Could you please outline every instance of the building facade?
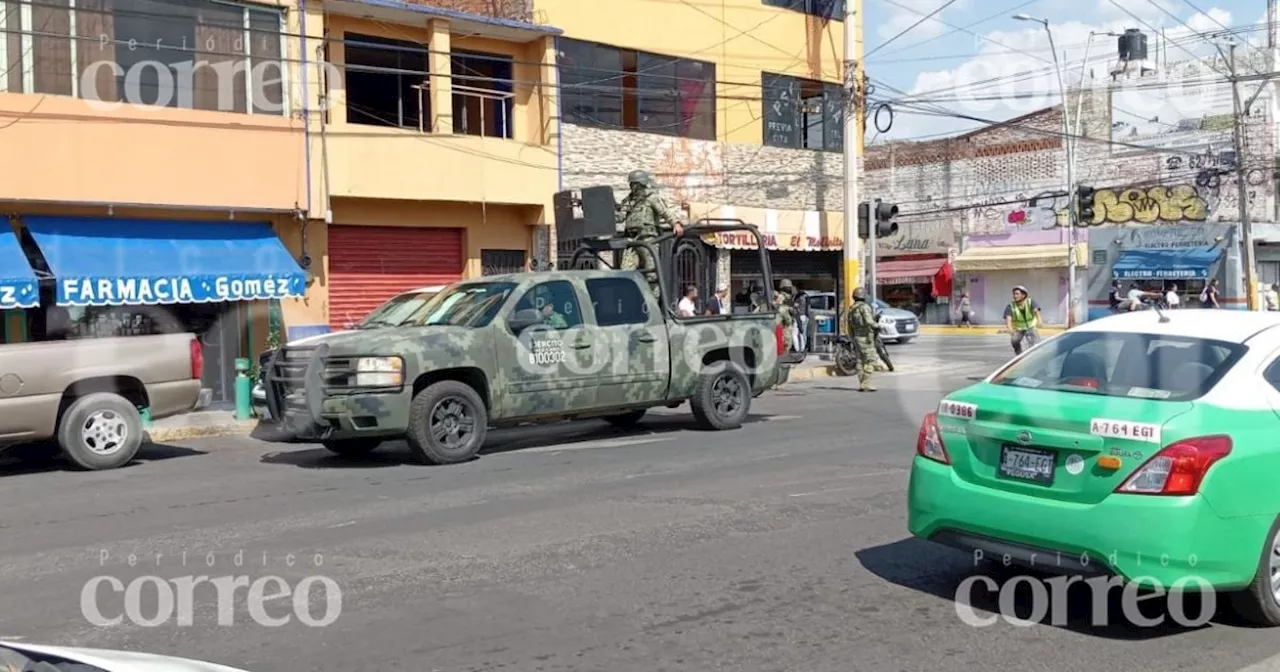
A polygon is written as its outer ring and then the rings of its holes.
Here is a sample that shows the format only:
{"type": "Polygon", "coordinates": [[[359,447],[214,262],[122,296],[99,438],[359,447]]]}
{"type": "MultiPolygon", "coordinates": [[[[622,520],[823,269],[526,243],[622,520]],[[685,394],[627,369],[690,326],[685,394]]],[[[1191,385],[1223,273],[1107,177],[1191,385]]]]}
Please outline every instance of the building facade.
{"type": "Polygon", "coordinates": [[[502,17],[382,0],[290,1],[241,4],[214,0],[82,0],[69,6],[11,3],[0,14],[0,126],[9,129],[12,160],[0,168],[0,198],[8,225],[0,230],[0,298],[4,343],[178,330],[199,333],[206,352],[205,376],[218,404],[232,401],[235,358],[257,356],[271,341],[347,327],[385,299],[415,287],[516,270],[554,258],[547,223],[558,180],[558,125],[554,107],[556,30],[531,23],[531,15],[502,17]]]}
{"type": "MultiPolygon", "coordinates": [[[[626,174],[639,168],[653,173],[669,202],[689,205],[691,218],[722,217],[753,223],[765,234],[775,277],[792,277],[801,288],[831,291],[840,272],[843,243],[843,98],[842,91],[843,1],[792,3],[775,0],[728,0],[709,10],[685,2],[615,2],[588,12],[578,0],[534,0],[537,13],[565,31],[559,41],[563,189],[610,185],[620,199],[628,189],[626,174]]],[[[732,282],[735,295],[759,279],[759,258],[754,243],[724,236],[709,240],[711,258],[696,266],[713,267],[721,284],[732,282]]],[[[576,243],[562,240],[561,253],[567,255],[576,243]]]]}
{"type": "MultiPolygon", "coordinates": [[[[902,226],[922,222],[954,228],[960,249],[955,259],[955,294],[966,291],[994,305],[974,309],[979,316],[998,317],[1013,285],[1026,285],[1060,324],[1070,311],[1079,321],[1106,311],[1108,294],[1093,285],[1098,273],[1109,276],[1114,259],[1097,252],[1121,234],[1104,234],[1095,240],[1095,231],[1119,227],[1177,227],[1206,224],[1239,225],[1241,208],[1237,188],[1238,164],[1233,146],[1231,89],[1204,61],[1159,64],[1151,70],[1098,80],[1069,96],[1073,109],[1079,101],[1081,137],[1076,148],[1076,182],[1096,188],[1092,218],[1077,225],[1075,239],[1077,275],[1074,307],[1066,306],[1069,244],[1066,234],[1066,152],[1062,138],[1062,108],[1051,108],[967,134],[929,142],[903,142],[866,148],[864,194],[900,204],[902,226]]],[[[1274,98],[1263,91],[1244,120],[1247,156],[1243,172],[1248,213],[1259,226],[1259,280],[1266,281],[1280,272],[1269,265],[1280,258],[1265,249],[1267,223],[1276,222],[1276,114],[1274,98]]],[[[1199,292],[1170,253],[1166,275],[1142,280],[1153,287],[1172,280],[1199,292]]],[[[1222,291],[1225,307],[1245,307],[1245,286],[1226,284],[1222,291]]],[[[1202,277],[1231,277],[1224,268],[1231,256],[1223,253],[1213,267],[1195,272],[1202,277]]],[[[1262,62],[1243,61],[1241,68],[1265,67],[1262,62]]]]}

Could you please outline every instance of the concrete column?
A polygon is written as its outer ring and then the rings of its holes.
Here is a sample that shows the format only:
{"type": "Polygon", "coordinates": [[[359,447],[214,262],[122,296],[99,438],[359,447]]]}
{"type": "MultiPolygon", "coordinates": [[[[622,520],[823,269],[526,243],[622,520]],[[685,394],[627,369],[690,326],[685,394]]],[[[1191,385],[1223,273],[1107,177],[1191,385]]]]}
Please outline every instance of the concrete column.
{"type": "Polygon", "coordinates": [[[442,20],[431,20],[429,24],[429,53],[428,57],[430,113],[431,117],[430,132],[438,134],[452,134],[454,130],[452,107],[451,38],[449,22],[442,20]]]}

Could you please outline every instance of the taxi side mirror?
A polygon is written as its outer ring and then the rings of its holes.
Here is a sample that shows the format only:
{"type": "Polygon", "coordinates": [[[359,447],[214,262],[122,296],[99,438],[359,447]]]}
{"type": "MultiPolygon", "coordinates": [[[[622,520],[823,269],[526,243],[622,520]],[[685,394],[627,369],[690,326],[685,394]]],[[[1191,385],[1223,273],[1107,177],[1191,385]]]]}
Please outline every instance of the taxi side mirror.
{"type": "Polygon", "coordinates": [[[514,334],[518,334],[531,327],[542,322],[542,317],[538,310],[534,309],[523,309],[515,312],[507,321],[508,326],[514,334]]]}

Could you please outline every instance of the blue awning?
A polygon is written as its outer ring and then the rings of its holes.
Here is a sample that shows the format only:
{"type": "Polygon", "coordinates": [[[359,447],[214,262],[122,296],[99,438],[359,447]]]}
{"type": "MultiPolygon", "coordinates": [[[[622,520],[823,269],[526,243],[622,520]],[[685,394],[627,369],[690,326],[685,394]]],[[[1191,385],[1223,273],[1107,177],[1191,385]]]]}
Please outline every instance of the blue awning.
{"type": "Polygon", "coordinates": [[[1195,248],[1153,249],[1130,249],[1122,251],[1113,267],[1113,276],[1118,279],[1152,279],[1159,280],[1206,279],[1212,275],[1213,267],[1223,255],[1223,248],[1195,248]]]}
{"type": "Polygon", "coordinates": [[[20,245],[17,236],[10,230],[0,230],[0,310],[32,308],[39,306],[38,279],[20,245]]]}
{"type": "Polygon", "coordinates": [[[23,217],[56,280],[56,304],[64,306],[149,305],[272,299],[305,296],[306,275],[267,223],[172,221],[60,217],[23,217]]]}

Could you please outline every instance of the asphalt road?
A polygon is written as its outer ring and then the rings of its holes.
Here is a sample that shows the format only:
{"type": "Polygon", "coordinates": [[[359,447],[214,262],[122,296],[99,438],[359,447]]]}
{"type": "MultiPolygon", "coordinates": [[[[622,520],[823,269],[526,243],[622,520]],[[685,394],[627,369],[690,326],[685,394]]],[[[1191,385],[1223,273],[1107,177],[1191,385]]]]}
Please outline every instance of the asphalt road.
{"type": "MultiPolygon", "coordinates": [[[[146,462],[114,472],[76,473],[45,465],[0,468],[0,636],[34,642],[144,650],[211,660],[255,671],[597,672],[970,670],[1236,670],[1280,652],[1277,632],[1234,627],[1221,620],[1197,629],[1084,626],[1092,605],[1075,600],[1066,605],[1069,625],[971,627],[958,618],[953,599],[958,584],[974,570],[970,557],[908,538],[905,528],[905,485],[919,419],[944,393],[988,372],[1008,357],[1008,341],[999,337],[928,337],[892,350],[905,373],[879,377],[881,393],[857,394],[845,378],[794,384],[756,400],[751,424],[735,432],[697,432],[684,410],[656,413],[642,431],[622,432],[592,422],[497,433],[484,457],[467,465],[439,468],[404,465],[405,447],[390,445],[370,461],[344,461],[308,447],[270,445],[236,437],[149,448],[146,462]],[[245,588],[227,603],[232,625],[218,625],[217,593],[208,584],[197,588],[192,624],[94,626],[85,617],[80,593],[88,581],[103,574],[128,583],[144,576],[278,576],[291,587],[316,574],[331,578],[341,590],[341,612],[328,627],[256,625],[245,588]]],[[[106,617],[121,613],[124,599],[102,587],[98,606],[106,617]]],[[[265,601],[269,618],[294,613],[287,597],[265,601]]],[[[157,588],[144,586],[140,616],[155,616],[157,588]]],[[[318,583],[306,608],[319,619],[326,607],[318,583]]]]}

